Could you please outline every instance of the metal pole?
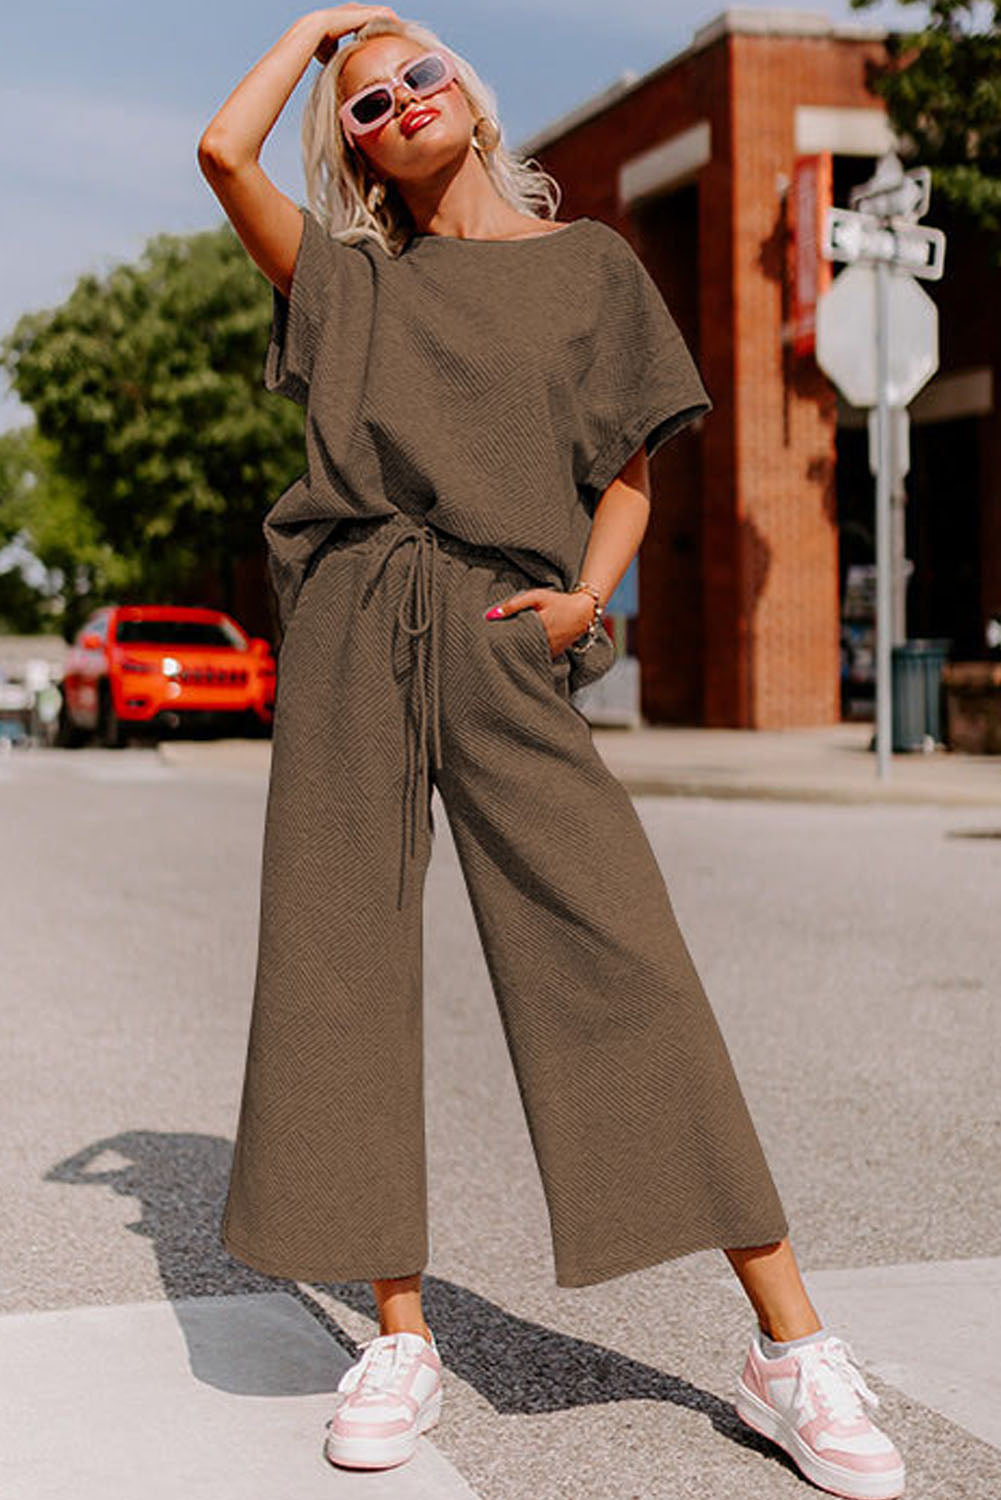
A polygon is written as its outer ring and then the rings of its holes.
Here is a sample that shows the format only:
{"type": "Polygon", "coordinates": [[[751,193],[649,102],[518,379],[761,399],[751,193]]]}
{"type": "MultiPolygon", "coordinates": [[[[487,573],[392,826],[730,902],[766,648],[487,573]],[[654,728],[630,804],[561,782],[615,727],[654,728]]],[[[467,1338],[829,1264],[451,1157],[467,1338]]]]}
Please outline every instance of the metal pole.
{"type": "Polygon", "coordinates": [[[877,584],[876,639],[877,775],[880,781],[888,778],[891,763],[892,721],[891,646],[892,636],[892,564],[891,501],[892,466],[889,391],[889,286],[890,268],[885,261],[876,261],[877,409],[876,546],[877,584]]]}
{"type": "Polygon", "coordinates": [[[895,448],[894,455],[894,482],[892,490],[893,584],[893,621],[892,644],[902,644],[906,639],[906,496],[904,482],[897,469],[898,455],[895,448]]]}

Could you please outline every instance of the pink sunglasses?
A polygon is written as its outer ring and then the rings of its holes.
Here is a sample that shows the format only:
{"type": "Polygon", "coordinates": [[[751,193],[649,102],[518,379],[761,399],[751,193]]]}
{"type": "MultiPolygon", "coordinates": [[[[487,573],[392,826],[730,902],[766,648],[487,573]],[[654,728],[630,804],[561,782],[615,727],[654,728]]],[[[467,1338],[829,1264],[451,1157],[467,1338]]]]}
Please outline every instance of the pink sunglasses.
{"type": "Polygon", "coordinates": [[[339,116],[346,134],[356,137],[377,129],[392,117],[395,107],[395,86],[402,82],[414,96],[421,98],[434,94],[448,85],[457,75],[455,64],[449,55],[440,51],[431,51],[410,60],[400,72],[388,79],[375,82],[350,97],[339,109],[339,116]]]}

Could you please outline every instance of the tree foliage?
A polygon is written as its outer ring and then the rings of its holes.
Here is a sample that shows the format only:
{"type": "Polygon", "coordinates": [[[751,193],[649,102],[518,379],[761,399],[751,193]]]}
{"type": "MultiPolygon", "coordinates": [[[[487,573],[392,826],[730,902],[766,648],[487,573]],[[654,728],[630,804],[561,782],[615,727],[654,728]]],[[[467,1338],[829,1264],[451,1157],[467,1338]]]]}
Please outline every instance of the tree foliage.
{"type": "MultiPolygon", "coordinates": [[[[933,192],[990,237],[995,258],[1001,249],[1001,0],[897,0],[903,6],[920,4],[927,9],[927,23],[919,32],[895,33],[888,38],[889,63],[876,71],[871,87],[886,103],[892,126],[902,141],[901,158],[907,163],[931,167],[933,192]]],[[[876,0],[849,0],[854,9],[865,9],[876,0]]]]}
{"type": "Polygon", "coordinates": [[[96,522],[70,481],[57,469],[53,448],[31,425],[0,434],[0,549],[8,549],[4,567],[0,568],[0,630],[19,632],[61,631],[67,638],[76,630],[93,599],[107,598],[129,590],[139,582],[137,565],[120,555],[99,538],[96,522]],[[30,570],[17,559],[32,560],[30,570]]]}
{"type": "Polygon", "coordinates": [[[107,547],[121,558],[134,595],[176,592],[192,574],[212,566],[226,583],[232,558],[260,547],[263,512],[302,467],[302,418],[299,409],[264,392],[261,374],[271,308],[271,291],[227,223],[218,229],[187,236],[160,235],[150,240],[137,263],[118,265],[105,276],[84,275],[61,307],[23,316],[0,348],[0,356],[19,398],[33,410],[40,438],[50,444],[51,468],[68,484],[93,523],[93,544],[107,547]]]}

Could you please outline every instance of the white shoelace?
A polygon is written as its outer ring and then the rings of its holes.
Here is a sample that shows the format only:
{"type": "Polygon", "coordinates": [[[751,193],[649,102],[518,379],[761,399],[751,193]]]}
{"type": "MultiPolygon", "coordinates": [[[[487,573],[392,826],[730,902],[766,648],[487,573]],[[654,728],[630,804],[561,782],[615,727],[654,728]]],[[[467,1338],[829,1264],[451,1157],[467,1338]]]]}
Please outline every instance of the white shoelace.
{"type": "Polygon", "coordinates": [[[814,1345],[806,1345],[801,1348],[797,1381],[793,1396],[793,1403],[800,1414],[809,1403],[808,1390],[810,1383],[814,1383],[825,1407],[836,1420],[851,1422],[864,1415],[859,1398],[877,1408],[880,1398],[866,1383],[860,1371],[851,1362],[855,1357],[849,1345],[833,1334],[829,1339],[814,1345]]]}
{"type": "Polygon", "coordinates": [[[362,1358],[346,1372],[338,1389],[341,1394],[346,1394],[357,1389],[364,1381],[365,1389],[391,1391],[403,1367],[419,1357],[420,1349],[397,1338],[390,1343],[390,1336],[379,1335],[358,1345],[359,1349],[364,1350],[362,1358]]]}

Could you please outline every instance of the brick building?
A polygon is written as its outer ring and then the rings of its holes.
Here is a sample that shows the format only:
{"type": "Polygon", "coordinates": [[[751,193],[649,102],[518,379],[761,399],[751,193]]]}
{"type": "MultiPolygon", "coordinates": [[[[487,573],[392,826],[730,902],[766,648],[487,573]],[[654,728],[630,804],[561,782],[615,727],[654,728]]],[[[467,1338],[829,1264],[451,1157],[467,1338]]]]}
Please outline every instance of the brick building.
{"type": "MultiPolygon", "coordinates": [[[[638,558],[640,604],[631,646],[641,663],[642,713],[651,722],[768,728],[831,724],[841,718],[841,612],[847,565],[873,560],[873,480],[868,468],[865,412],[845,406],[810,355],[794,354],[790,339],[790,186],[797,157],[828,153],[835,203],[846,204],[849,187],[871,175],[878,156],[896,145],[882,103],[866,84],[871,68],[885,61],[886,31],[862,25],[839,25],[814,12],[729,10],[698,31],[688,49],[638,78],[625,79],[517,147],[554,174],[564,190],[560,218],[600,217],[627,235],[657,282],[692,349],[714,402],[714,412],[667,443],[653,461],[654,512],[638,558]]],[[[945,278],[924,286],[940,305],[940,371],[913,404],[905,548],[914,566],[907,592],[906,635],[950,637],[954,656],[982,656],[985,617],[1001,608],[1001,443],[992,395],[1001,352],[999,325],[976,311],[996,299],[998,276],[969,232],[948,223],[933,200],[928,221],[949,232],[945,278]]]]}

